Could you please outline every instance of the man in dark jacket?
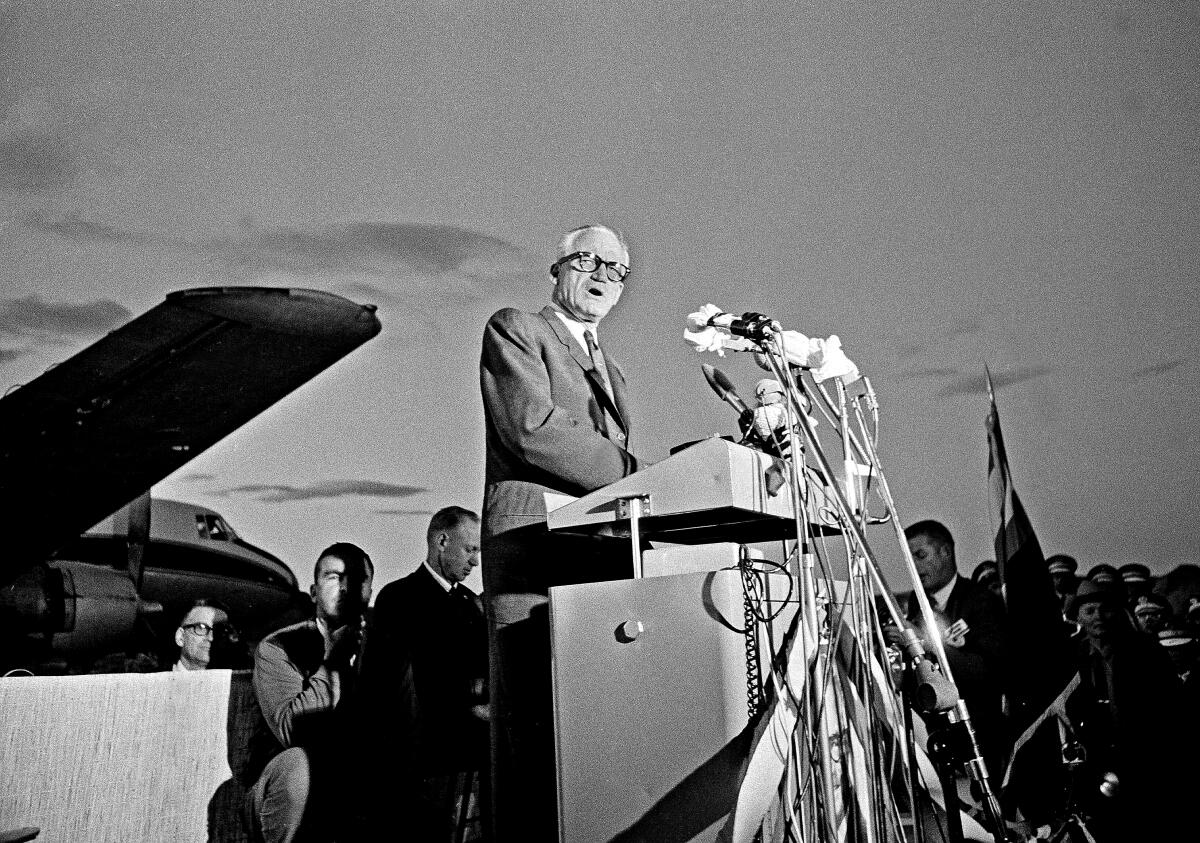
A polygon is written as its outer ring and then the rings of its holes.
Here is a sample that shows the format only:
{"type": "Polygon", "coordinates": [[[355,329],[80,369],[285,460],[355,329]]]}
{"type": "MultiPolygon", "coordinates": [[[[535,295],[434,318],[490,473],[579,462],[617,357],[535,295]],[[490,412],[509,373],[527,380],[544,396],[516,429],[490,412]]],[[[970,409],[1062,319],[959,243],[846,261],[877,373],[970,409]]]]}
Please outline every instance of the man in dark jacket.
{"type": "Polygon", "coordinates": [[[908,527],[905,534],[922,587],[930,601],[939,627],[933,631],[926,631],[915,594],[907,595],[907,618],[924,642],[927,654],[933,655],[932,635],[940,636],[953,678],[967,707],[983,754],[991,774],[996,774],[1004,748],[1001,703],[1003,670],[1006,656],[1005,638],[1002,629],[1004,611],[1002,603],[991,591],[958,574],[952,533],[940,522],[925,519],[908,527]]]}
{"type": "Polygon", "coordinates": [[[478,515],[456,505],[436,512],[428,526],[426,559],[414,572],[382,588],[376,600],[363,657],[363,690],[372,696],[370,711],[377,713],[378,738],[395,746],[388,751],[392,765],[408,764],[408,775],[385,775],[395,796],[408,787],[417,789],[416,815],[403,820],[419,841],[451,841],[460,797],[468,799],[467,776],[488,775],[487,649],[486,627],[479,597],[462,582],[480,563],[480,528],[478,515]],[[412,699],[406,699],[406,688],[411,688],[412,699]]]}

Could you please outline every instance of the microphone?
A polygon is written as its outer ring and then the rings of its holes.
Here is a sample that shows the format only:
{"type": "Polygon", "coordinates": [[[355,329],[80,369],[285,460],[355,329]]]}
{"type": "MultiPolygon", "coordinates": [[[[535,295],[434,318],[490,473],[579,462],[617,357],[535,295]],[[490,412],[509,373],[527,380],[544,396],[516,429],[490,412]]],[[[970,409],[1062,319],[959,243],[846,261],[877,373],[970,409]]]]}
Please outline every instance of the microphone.
{"type": "Polygon", "coordinates": [[[706,363],[701,365],[704,375],[710,386],[718,396],[738,412],[740,417],[751,412],[742,399],[738,396],[734,389],[734,385],[722,371],[706,363]]]}
{"type": "Polygon", "coordinates": [[[772,442],[776,431],[786,430],[786,414],[783,391],[779,381],[772,379],[762,379],[756,384],[755,391],[759,406],[753,410],[752,426],[755,433],[763,442],[772,442]]]}
{"type": "MultiPolygon", "coordinates": [[[[786,412],[784,406],[780,403],[763,404],[753,411],[752,427],[756,435],[764,442],[771,442],[777,431],[786,431],[786,412]]],[[[780,438],[785,434],[781,433],[780,438]]]]}
{"type": "Polygon", "coordinates": [[[705,321],[693,318],[700,314],[693,314],[689,319],[689,327],[694,331],[700,331],[707,327],[716,327],[727,331],[732,335],[742,337],[760,342],[766,341],[769,337],[782,331],[780,323],[760,313],[748,312],[739,317],[727,312],[717,312],[705,321]]]}

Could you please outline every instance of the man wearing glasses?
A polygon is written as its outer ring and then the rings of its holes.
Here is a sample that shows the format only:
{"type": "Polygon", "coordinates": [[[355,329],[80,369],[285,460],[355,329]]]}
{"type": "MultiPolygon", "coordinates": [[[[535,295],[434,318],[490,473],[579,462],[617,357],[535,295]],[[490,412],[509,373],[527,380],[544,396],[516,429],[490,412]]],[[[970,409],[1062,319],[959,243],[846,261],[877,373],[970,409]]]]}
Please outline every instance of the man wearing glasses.
{"type": "Polygon", "coordinates": [[[597,328],[621,297],[630,272],[629,251],[621,235],[606,226],[588,225],[565,234],[550,269],[551,303],[535,314],[506,307],[491,317],[484,332],[481,360],[481,383],[486,425],[486,474],[482,532],[484,593],[488,606],[492,717],[493,811],[495,841],[557,839],[549,637],[548,590],[550,586],[628,578],[632,573],[628,544],[619,540],[549,534],[546,524],[545,492],[579,496],[633,473],[638,463],[628,449],[630,422],[623,372],[604,348],[597,328]]]}
{"type": "Polygon", "coordinates": [[[179,657],[172,667],[172,671],[187,671],[206,670],[211,662],[214,637],[219,627],[228,625],[228,616],[225,610],[202,598],[196,601],[185,615],[176,631],[174,639],[176,644],[180,649],[179,657]]]}

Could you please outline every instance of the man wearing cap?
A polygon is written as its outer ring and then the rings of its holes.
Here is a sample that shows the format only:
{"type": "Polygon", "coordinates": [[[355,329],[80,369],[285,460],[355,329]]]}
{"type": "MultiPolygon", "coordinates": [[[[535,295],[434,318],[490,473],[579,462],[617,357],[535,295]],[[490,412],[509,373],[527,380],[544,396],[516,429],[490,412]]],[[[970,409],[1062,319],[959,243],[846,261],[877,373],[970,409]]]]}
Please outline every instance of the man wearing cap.
{"type": "Polygon", "coordinates": [[[1163,596],[1152,593],[1139,595],[1133,600],[1132,611],[1136,625],[1140,631],[1153,637],[1157,637],[1158,633],[1167,627],[1172,618],[1170,602],[1163,596]]]}
{"type": "Polygon", "coordinates": [[[1190,688],[1194,698],[1196,693],[1200,692],[1200,679],[1195,670],[1200,653],[1200,646],[1193,631],[1174,627],[1161,629],[1157,634],[1158,643],[1164,648],[1170,657],[1178,675],[1185,686],[1190,688]]]}
{"type": "Polygon", "coordinates": [[[1088,580],[1108,586],[1116,591],[1124,601],[1126,593],[1123,580],[1114,566],[1104,563],[1093,566],[1088,572],[1086,576],[1088,580]]]}
{"type": "Polygon", "coordinates": [[[1049,574],[1061,606],[1065,610],[1068,598],[1075,593],[1079,582],[1077,575],[1077,562],[1073,557],[1063,554],[1056,554],[1049,557],[1046,561],[1049,574]]]}
{"type": "Polygon", "coordinates": [[[633,575],[628,540],[553,535],[547,530],[545,493],[579,496],[625,477],[638,467],[627,443],[631,425],[624,373],[598,334],[599,324],[621,298],[630,269],[629,250],[619,233],[603,225],[587,225],[566,233],[550,269],[551,303],[535,314],[507,308],[495,313],[485,327],[480,368],[486,435],[485,490],[482,521],[482,569],[488,612],[491,686],[494,842],[557,840],[548,595],[550,586],[625,578],[633,575]]]}
{"type": "Polygon", "coordinates": [[[989,559],[982,562],[975,568],[971,578],[973,582],[994,594],[998,599],[1002,599],[1001,583],[998,564],[994,561],[989,559]]]}
{"type": "Polygon", "coordinates": [[[1093,566],[1087,573],[1086,578],[1095,582],[1111,585],[1118,581],[1119,576],[1116,568],[1111,565],[1105,563],[1101,563],[1093,566]]]}
{"type": "Polygon", "coordinates": [[[1079,689],[1069,697],[1066,710],[1086,751],[1086,765],[1079,770],[1075,791],[1098,822],[1092,828],[1101,830],[1101,840],[1171,840],[1183,821],[1184,801],[1195,782],[1195,775],[1178,776],[1172,771],[1171,757],[1178,751],[1193,752],[1199,745],[1195,724],[1186,710],[1183,689],[1163,647],[1133,629],[1120,591],[1115,585],[1091,580],[1083,582],[1069,605],[1069,613],[1079,623],[1084,635],[1078,651],[1079,689]],[[1098,785],[1105,774],[1116,775],[1116,794],[1102,794],[1098,785]]]}
{"type": "Polygon", "coordinates": [[[1146,565],[1139,563],[1127,563],[1117,569],[1118,576],[1124,584],[1127,599],[1131,605],[1142,595],[1148,593],[1152,585],[1150,569],[1146,565]]]}

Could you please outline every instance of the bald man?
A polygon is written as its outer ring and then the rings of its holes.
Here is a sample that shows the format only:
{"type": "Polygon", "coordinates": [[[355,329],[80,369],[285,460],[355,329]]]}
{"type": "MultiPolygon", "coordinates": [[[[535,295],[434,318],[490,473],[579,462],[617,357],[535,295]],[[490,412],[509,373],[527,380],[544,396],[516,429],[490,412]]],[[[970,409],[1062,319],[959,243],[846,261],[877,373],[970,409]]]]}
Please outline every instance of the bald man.
{"type": "Polygon", "coordinates": [[[579,496],[633,473],[638,463],[628,448],[630,421],[624,374],[606,348],[598,327],[622,296],[630,270],[629,250],[621,235],[606,226],[588,225],[569,231],[560,241],[550,272],[550,304],[535,314],[506,308],[492,316],[485,329],[481,359],[481,383],[486,425],[486,473],[482,533],[484,593],[488,605],[495,841],[557,839],[550,666],[548,591],[550,586],[627,578],[633,574],[627,541],[553,535],[546,528],[545,492],[579,496]]]}

